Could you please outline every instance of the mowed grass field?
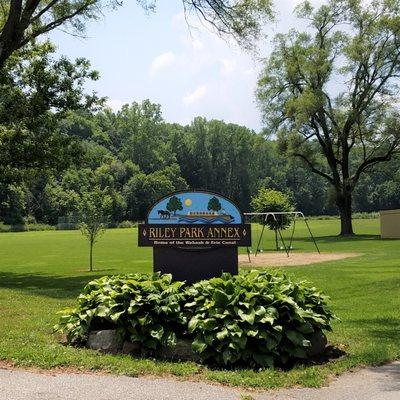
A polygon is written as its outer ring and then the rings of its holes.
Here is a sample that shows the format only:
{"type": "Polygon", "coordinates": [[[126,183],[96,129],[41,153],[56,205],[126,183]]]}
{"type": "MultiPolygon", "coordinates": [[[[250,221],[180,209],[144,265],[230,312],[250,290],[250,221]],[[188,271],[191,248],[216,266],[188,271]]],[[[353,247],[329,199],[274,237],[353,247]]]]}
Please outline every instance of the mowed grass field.
{"type": "MultiPolygon", "coordinates": [[[[98,370],[135,376],[142,374],[159,375],[173,375],[186,379],[202,379],[246,387],[273,388],[297,385],[314,386],[322,385],[329,376],[362,365],[378,364],[400,358],[400,240],[380,240],[379,235],[379,220],[355,220],[355,229],[358,236],[354,238],[338,238],[339,220],[320,221],[314,219],[310,224],[322,252],[360,252],[360,257],[306,266],[290,267],[284,269],[298,279],[307,279],[331,297],[332,308],[341,320],[334,323],[334,331],[328,335],[330,342],[346,349],[347,356],[322,366],[298,367],[290,371],[269,370],[259,371],[244,370],[240,371],[213,370],[190,362],[172,362],[135,359],[128,356],[102,355],[86,349],[77,349],[59,344],[59,336],[52,334],[52,327],[58,320],[57,311],[75,304],[75,298],[87,281],[105,275],[138,272],[150,272],[152,267],[152,250],[148,248],[138,248],[136,229],[117,229],[107,231],[96,245],[94,253],[95,272],[87,272],[87,244],[79,231],[55,231],[0,234],[0,359],[15,365],[43,368],[65,367],[80,370],[98,370]]],[[[299,223],[294,242],[294,251],[315,251],[303,223],[299,223]]],[[[263,244],[265,250],[274,246],[273,235],[268,231],[263,244]]]]}

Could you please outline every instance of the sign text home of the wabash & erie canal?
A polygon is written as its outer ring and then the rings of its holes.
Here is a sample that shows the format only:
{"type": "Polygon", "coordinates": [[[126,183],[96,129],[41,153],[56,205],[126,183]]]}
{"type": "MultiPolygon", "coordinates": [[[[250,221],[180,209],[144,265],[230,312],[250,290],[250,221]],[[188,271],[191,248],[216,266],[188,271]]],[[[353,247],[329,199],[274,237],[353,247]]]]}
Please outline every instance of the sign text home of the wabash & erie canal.
{"type": "Polygon", "coordinates": [[[163,225],[162,226],[153,224],[147,225],[144,224],[139,226],[139,246],[152,246],[205,247],[238,246],[250,246],[250,227],[246,225],[225,226],[201,225],[163,225]]]}

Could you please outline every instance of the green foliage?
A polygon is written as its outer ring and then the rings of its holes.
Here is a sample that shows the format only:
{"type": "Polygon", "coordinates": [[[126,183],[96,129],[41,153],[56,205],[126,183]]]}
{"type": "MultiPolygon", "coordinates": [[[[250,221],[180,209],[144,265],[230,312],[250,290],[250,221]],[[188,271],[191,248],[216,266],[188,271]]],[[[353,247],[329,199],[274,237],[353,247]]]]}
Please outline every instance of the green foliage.
{"type": "Polygon", "coordinates": [[[63,311],[59,323],[54,329],[67,333],[69,343],[80,343],[85,341],[89,330],[109,326],[118,329],[126,340],[140,343],[144,350],[154,350],[161,347],[173,347],[176,343],[177,334],[181,333],[187,321],[186,317],[181,308],[185,301],[185,296],[182,282],[172,282],[172,275],[148,274],[131,274],[122,276],[105,277],[89,282],[78,299],[78,308],[63,311]]]}
{"type": "MultiPolygon", "coordinates": [[[[379,217],[379,213],[377,212],[373,212],[369,213],[365,212],[355,212],[357,213],[353,213],[353,218],[356,219],[378,219],[379,217]]],[[[320,216],[316,216],[308,217],[308,219],[313,220],[336,220],[340,218],[339,216],[335,215],[318,215],[320,216]]]]}
{"type": "Polygon", "coordinates": [[[175,345],[177,336],[189,335],[193,340],[192,350],[199,354],[203,361],[222,366],[245,365],[255,367],[271,367],[277,364],[282,365],[294,359],[307,357],[306,350],[310,345],[310,335],[314,332],[329,328],[333,315],[327,306],[326,297],[305,282],[295,283],[285,274],[252,271],[238,276],[225,274],[221,277],[199,282],[185,288],[183,282],[171,282],[171,275],[134,275],[106,277],[90,282],[78,298],[78,305],[76,309],[64,311],[59,323],[54,329],[67,333],[70,344],[84,342],[90,330],[110,328],[118,329],[124,338],[141,343],[145,350],[175,345]]]}
{"type": "Polygon", "coordinates": [[[81,199],[79,208],[80,214],[80,227],[82,234],[88,239],[90,251],[89,258],[89,270],[93,271],[93,263],[92,254],[94,245],[101,235],[105,230],[107,217],[110,211],[112,201],[110,197],[103,192],[100,188],[95,188],[93,191],[84,193],[81,199]]]}
{"type": "MultiPolygon", "coordinates": [[[[288,195],[277,190],[261,188],[251,201],[251,205],[254,212],[264,213],[271,212],[287,212],[294,211],[294,206],[288,195]]],[[[281,229],[285,229],[291,224],[291,217],[284,215],[276,215],[275,218],[273,216],[269,216],[266,223],[271,230],[281,229]]],[[[264,223],[263,219],[261,223],[264,223]]]]}
{"type": "MultiPolygon", "coordinates": [[[[137,113],[137,119],[130,118],[128,123],[123,123],[123,115],[106,109],[95,114],[81,110],[68,113],[60,122],[60,136],[64,140],[51,142],[43,136],[29,133],[18,140],[25,143],[20,150],[24,152],[39,141],[43,145],[36,149],[41,152],[46,147],[46,153],[51,154],[47,160],[54,166],[59,158],[58,149],[62,148],[74,157],[65,156],[66,166],[79,154],[80,163],[70,166],[64,171],[46,169],[37,174],[29,174],[23,182],[10,181],[8,174],[0,176],[0,218],[7,224],[20,224],[24,217],[32,214],[38,222],[54,225],[58,223],[58,218],[76,214],[82,194],[99,186],[111,199],[110,221],[118,223],[124,220],[138,221],[143,219],[150,205],[160,198],[172,192],[189,188],[203,188],[217,191],[235,200],[243,211],[250,211],[250,199],[261,188],[269,188],[285,192],[306,215],[337,214],[334,192],[322,178],[308,173],[297,160],[280,156],[278,152],[278,143],[237,125],[197,118],[187,128],[176,124],[167,124],[155,115],[156,107],[134,105],[130,113],[137,113]],[[141,165],[139,154],[146,151],[148,158],[141,165]],[[140,140],[131,141],[130,135],[140,136],[140,140]],[[145,131],[151,127],[151,141],[145,131]],[[75,145],[67,145],[72,137],[75,145]],[[160,143],[169,151],[161,150],[160,143]]],[[[354,212],[397,208],[400,194],[400,167],[399,158],[394,157],[390,163],[381,165],[368,175],[362,176],[354,192],[354,212]]],[[[7,148],[19,155],[17,141],[10,140],[3,150],[7,148]]],[[[357,149],[355,163],[362,155],[362,149],[357,149]]],[[[4,157],[4,166],[9,165],[4,157]]]]}
{"type": "Polygon", "coordinates": [[[0,232],[17,232],[38,231],[50,231],[55,230],[55,227],[50,225],[44,224],[38,224],[36,223],[7,225],[2,222],[0,222],[0,232]]]}
{"type": "Polygon", "coordinates": [[[195,335],[193,350],[200,355],[203,360],[220,365],[245,365],[271,367],[277,364],[282,365],[295,358],[306,358],[306,351],[310,344],[310,336],[313,332],[325,329],[330,330],[330,325],[333,315],[327,306],[326,297],[305,282],[295,283],[285,274],[253,271],[236,276],[224,273],[222,277],[196,283],[187,290],[190,298],[185,307],[193,314],[188,324],[189,332],[195,335]]]}
{"type": "Polygon", "coordinates": [[[205,20],[214,31],[223,36],[229,35],[234,37],[241,45],[247,48],[253,47],[259,35],[263,21],[273,19],[272,0],[216,0],[212,1],[206,0],[182,0],[186,11],[189,12],[195,12],[198,17],[205,20]]]}
{"type": "Polygon", "coordinates": [[[137,226],[138,225],[134,222],[127,220],[125,220],[118,224],[118,228],[133,228],[137,226]]]}
{"type": "Polygon", "coordinates": [[[209,210],[216,211],[220,211],[221,209],[221,204],[219,200],[214,196],[209,200],[207,208],[209,210]]]}
{"type": "MultiPolygon", "coordinates": [[[[315,8],[306,0],[297,7],[296,15],[308,23],[307,31],[292,29],[287,33],[277,35],[274,42],[274,49],[266,60],[258,84],[258,98],[268,130],[275,133],[281,143],[281,148],[286,154],[299,160],[313,173],[325,179],[334,192],[334,199],[341,216],[341,235],[353,234],[352,223],[353,195],[362,177],[367,176],[381,163],[387,162],[400,152],[400,132],[398,107],[399,59],[400,44],[398,35],[400,0],[376,0],[368,3],[350,0],[330,0],[315,8]],[[344,85],[337,85],[337,82],[348,82],[344,85]],[[336,85],[338,90],[332,90],[332,85],[336,85]]],[[[368,192],[358,198],[365,202],[368,192]]],[[[388,188],[393,194],[394,188],[388,188]]]]}
{"type": "Polygon", "coordinates": [[[4,67],[0,69],[0,172],[2,184],[21,184],[24,180],[29,182],[38,171],[43,174],[47,172],[56,174],[60,171],[70,166],[72,162],[78,165],[83,153],[80,142],[76,138],[63,135],[58,131],[58,120],[69,110],[86,109],[90,111],[103,102],[95,95],[85,95],[84,86],[88,80],[94,80],[98,79],[98,73],[90,69],[90,63],[85,59],[78,59],[73,62],[64,57],[55,60],[54,54],[55,50],[52,44],[48,42],[38,44],[32,43],[26,46],[24,50],[13,55],[4,67]]]}

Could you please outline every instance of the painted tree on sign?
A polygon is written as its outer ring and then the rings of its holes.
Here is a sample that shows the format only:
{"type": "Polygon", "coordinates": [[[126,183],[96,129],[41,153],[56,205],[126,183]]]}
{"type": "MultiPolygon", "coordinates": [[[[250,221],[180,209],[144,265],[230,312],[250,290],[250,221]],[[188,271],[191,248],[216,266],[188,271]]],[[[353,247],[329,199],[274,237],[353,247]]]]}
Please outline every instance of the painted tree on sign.
{"type": "Polygon", "coordinates": [[[217,197],[214,196],[209,200],[207,209],[211,211],[220,211],[222,207],[220,202],[217,197]]]}
{"type": "Polygon", "coordinates": [[[174,215],[176,215],[176,211],[181,210],[183,210],[183,206],[181,200],[176,196],[172,196],[167,204],[166,208],[167,208],[168,211],[173,212],[174,215]]]}
{"type": "Polygon", "coordinates": [[[305,1],[297,10],[298,16],[309,21],[310,29],[306,32],[293,30],[286,34],[278,34],[274,50],[267,60],[258,85],[258,97],[269,131],[277,133],[283,151],[301,160],[314,173],[326,179],[334,190],[336,203],[341,217],[341,235],[352,235],[352,200],[354,190],[362,175],[380,163],[390,160],[395,154],[400,152],[400,135],[398,86],[400,74],[400,0],[376,0],[369,2],[346,0],[332,0],[315,10],[305,1]]]}

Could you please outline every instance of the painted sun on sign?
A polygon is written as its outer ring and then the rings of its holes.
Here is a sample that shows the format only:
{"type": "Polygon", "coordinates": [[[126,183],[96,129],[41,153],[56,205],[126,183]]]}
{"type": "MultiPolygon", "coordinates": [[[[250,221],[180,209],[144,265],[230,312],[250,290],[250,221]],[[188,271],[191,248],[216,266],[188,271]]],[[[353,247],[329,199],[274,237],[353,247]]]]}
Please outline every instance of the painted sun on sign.
{"type": "Polygon", "coordinates": [[[192,200],[190,198],[186,198],[188,199],[185,199],[184,203],[186,207],[190,207],[192,204],[192,200]]]}

